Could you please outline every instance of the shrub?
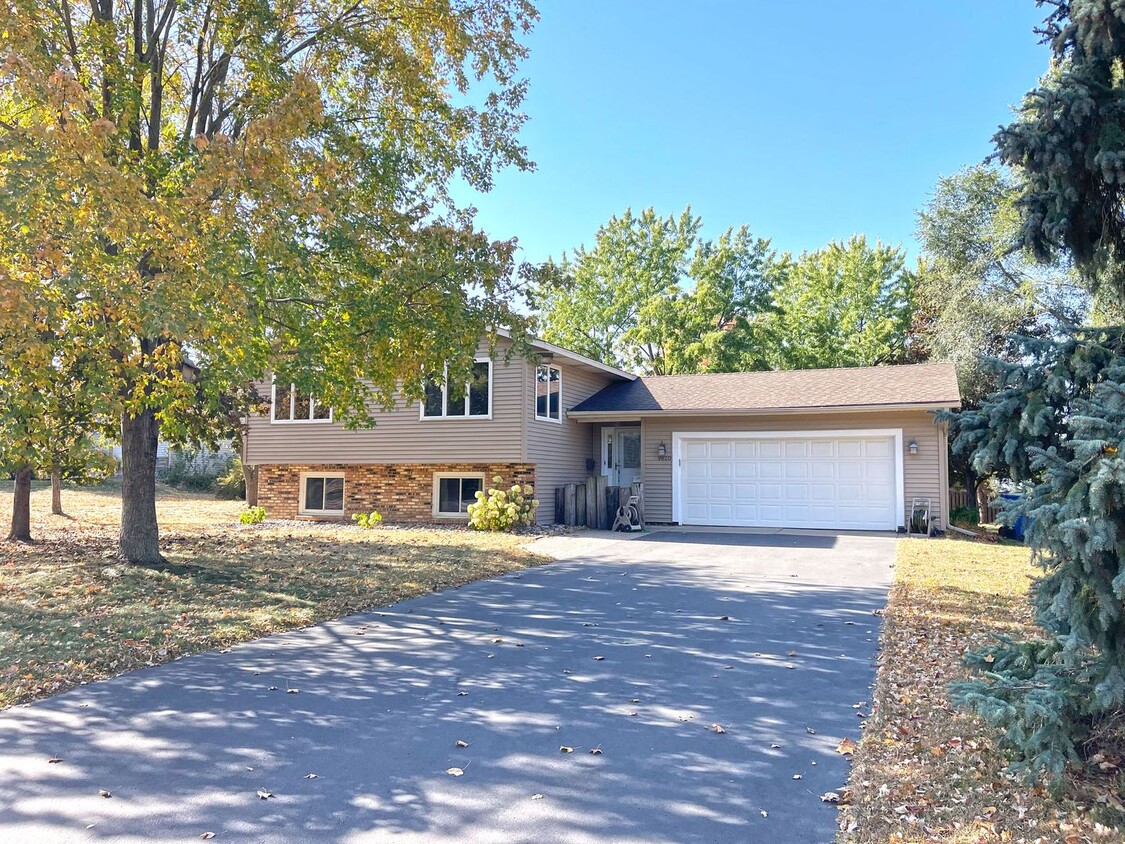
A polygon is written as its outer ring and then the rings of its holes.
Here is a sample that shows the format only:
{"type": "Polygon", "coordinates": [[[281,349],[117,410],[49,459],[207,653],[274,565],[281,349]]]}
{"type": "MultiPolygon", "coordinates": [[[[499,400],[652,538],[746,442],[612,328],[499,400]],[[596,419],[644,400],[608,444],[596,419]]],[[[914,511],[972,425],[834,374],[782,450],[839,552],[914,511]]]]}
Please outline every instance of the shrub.
{"type": "Polygon", "coordinates": [[[170,458],[168,467],[160,473],[160,478],[169,485],[180,489],[203,492],[214,490],[218,471],[197,466],[196,462],[197,452],[189,451],[181,451],[173,454],[170,458]]]}
{"type": "Polygon", "coordinates": [[[246,486],[241,459],[236,456],[228,462],[226,472],[215,480],[214,484],[216,498],[228,500],[245,499],[246,495],[246,486]]]}
{"type": "Polygon", "coordinates": [[[383,519],[382,515],[377,511],[372,511],[369,513],[358,513],[353,515],[352,518],[356,525],[362,528],[369,529],[374,528],[379,525],[383,519]]]}
{"type": "Polygon", "coordinates": [[[239,514],[239,520],[241,524],[248,525],[259,524],[265,521],[267,514],[265,508],[260,506],[251,507],[239,514]]]}
{"type": "Polygon", "coordinates": [[[979,525],[979,516],[977,508],[965,506],[952,509],[949,517],[951,523],[958,524],[979,525]]]}
{"type": "Polygon", "coordinates": [[[533,488],[528,485],[522,486],[515,484],[508,489],[501,488],[502,479],[499,475],[493,478],[495,486],[486,492],[476,492],[476,502],[468,506],[469,526],[476,530],[504,531],[534,523],[539,501],[533,498],[533,488]]]}

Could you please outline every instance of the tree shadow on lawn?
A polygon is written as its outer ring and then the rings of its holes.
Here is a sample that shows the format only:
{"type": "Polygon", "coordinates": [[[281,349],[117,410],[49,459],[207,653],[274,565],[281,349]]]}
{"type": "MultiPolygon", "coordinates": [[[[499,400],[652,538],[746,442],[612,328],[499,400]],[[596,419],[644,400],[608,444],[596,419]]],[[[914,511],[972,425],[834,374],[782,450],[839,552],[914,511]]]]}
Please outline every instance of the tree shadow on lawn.
{"type": "Polygon", "coordinates": [[[834,751],[839,739],[860,730],[854,704],[868,700],[883,589],[751,583],[734,571],[687,564],[576,561],[532,569],[359,615],[137,672],[0,714],[0,758],[7,786],[0,812],[0,839],[15,840],[86,833],[92,840],[120,836],[149,841],[180,840],[208,831],[239,840],[271,842],[380,840],[569,841],[828,841],[834,833],[835,814],[818,796],[844,784],[848,763],[834,751]]]}

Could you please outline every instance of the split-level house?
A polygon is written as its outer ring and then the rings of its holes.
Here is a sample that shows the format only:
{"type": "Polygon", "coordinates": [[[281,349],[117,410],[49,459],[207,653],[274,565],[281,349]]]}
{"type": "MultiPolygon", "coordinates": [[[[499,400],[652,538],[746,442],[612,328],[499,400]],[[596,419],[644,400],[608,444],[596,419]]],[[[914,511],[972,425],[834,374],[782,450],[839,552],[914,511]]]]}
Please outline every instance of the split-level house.
{"type": "Polygon", "coordinates": [[[272,385],[271,413],[250,419],[245,462],[259,467],[259,501],[274,518],[349,519],[354,513],[378,510],[389,522],[453,522],[467,519],[467,508],[496,475],[506,483],[531,484],[540,500],[539,523],[554,521],[554,489],[596,474],[608,475],[611,487],[643,482],[645,516],[650,523],[726,526],[893,530],[905,527],[915,500],[928,503],[932,526],[944,525],[949,499],[946,426],[935,419],[935,411],[960,406],[953,365],[937,364],[673,376],[641,377],[542,341],[531,342],[532,355],[508,354],[505,339],[491,359],[482,345],[470,384],[433,386],[422,400],[375,412],[376,426],[350,431],[334,419],[331,410],[281,384],[272,385]]]}

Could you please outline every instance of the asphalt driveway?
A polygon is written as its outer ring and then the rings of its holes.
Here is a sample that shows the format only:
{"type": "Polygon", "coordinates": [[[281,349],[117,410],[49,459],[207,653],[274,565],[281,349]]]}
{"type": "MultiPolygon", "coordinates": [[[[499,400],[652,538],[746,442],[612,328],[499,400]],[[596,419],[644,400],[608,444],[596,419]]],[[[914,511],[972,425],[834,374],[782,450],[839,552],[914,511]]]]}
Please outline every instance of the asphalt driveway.
{"type": "Polygon", "coordinates": [[[860,713],[867,712],[879,621],[894,558],[894,536],[667,530],[623,539],[585,535],[540,540],[540,548],[562,558],[551,565],[126,675],[0,714],[0,841],[188,841],[212,831],[216,841],[259,842],[758,842],[830,842],[836,814],[819,796],[844,784],[848,762],[834,750],[842,737],[859,738],[860,713]]]}

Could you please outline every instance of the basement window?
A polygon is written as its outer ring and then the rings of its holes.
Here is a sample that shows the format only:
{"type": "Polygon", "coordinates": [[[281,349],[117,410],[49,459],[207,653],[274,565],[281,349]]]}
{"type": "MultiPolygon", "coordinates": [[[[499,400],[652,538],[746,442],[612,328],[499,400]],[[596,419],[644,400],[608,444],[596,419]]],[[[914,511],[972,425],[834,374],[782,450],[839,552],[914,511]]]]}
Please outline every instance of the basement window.
{"type": "Polygon", "coordinates": [[[467,518],[467,507],[476,501],[476,493],[483,490],[484,473],[434,473],[433,512],[434,517],[467,518]]]}
{"type": "Polygon", "coordinates": [[[298,513],[305,515],[344,516],[344,473],[302,473],[298,513]]]}

